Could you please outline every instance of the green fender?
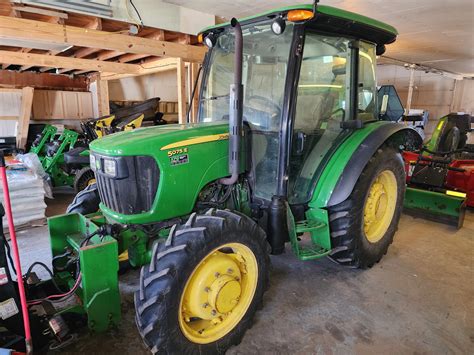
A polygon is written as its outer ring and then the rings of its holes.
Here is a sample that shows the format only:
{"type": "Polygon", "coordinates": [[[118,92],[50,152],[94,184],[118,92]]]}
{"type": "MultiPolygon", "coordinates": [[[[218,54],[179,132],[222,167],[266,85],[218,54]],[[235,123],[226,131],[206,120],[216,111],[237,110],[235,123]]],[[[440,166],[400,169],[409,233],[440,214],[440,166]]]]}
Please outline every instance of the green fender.
{"type": "Polygon", "coordinates": [[[315,187],[312,198],[308,204],[308,209],[305,214],[307,220],[296,224],[289,219],[290,238],[294,252],[302,260],[308,260],[323,257],[329,254],[332,247],[329,223],[329,214],[327,208],[338,204],[346,200],[350,195],[360,175],[370,159],[380,146],[387,143],[394,147],[404,149],[415,149],[420,147],[422,143],[421,136],[413,129],[401,124],[384,121],[377,121],[366,123],[363,128],[356,130],[343,141],[327,163],[315,187]],[[314,246],[309,249],[299,246],[296,235],[304,232],[309,232],[314,246]]]}
{"type": "Polygon", "coordinates": [[[402,124],[395,123],[384,121],[378,121],[366,124],[363,128],[356,131],[345,140],[333,155],[327,164],[317,184],[311,200],[309,204],[309,208],[323,208],[336,205],[347,199],[351,193],[360,175],[370,159],[381,145],[387,143],[397,148],[412,150],[420,147],[422,143],[421,136],[413,129],[402,124]]]}

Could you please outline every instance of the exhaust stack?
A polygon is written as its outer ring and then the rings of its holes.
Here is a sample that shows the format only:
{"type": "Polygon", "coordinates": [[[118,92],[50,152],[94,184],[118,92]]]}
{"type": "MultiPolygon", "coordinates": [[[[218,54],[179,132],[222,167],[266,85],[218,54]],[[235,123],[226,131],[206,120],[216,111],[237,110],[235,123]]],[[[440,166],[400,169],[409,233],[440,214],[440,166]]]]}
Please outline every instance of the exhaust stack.
{"type": "Polygon", "coordinates": [[[234,30],[235,36],[235,60],[234,83],[230,85],[229,123],[229,169],[230,177],[221,179],[220,182],[225,185],[232,185],[237,181],[240,169],[240,159],[242,130],[243,112],[243,96],[242,73],[243,51],[243,41],[242,30],[240,24],[236,18],[232,18],[230,23],[234,30]]]}

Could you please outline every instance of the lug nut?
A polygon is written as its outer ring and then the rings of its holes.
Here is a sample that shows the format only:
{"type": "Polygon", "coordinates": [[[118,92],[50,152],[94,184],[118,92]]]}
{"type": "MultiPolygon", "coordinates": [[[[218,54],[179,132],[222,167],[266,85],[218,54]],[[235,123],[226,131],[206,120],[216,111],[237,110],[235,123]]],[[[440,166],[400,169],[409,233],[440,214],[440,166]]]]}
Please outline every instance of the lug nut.
{"type": "Polygon", "coordinates": [[[215,275],[216,278],[220,277],[220,273],[218,272],[216,272],[215,275]]]}
{"type": "Polygon", "coordinates": [[[207,308],[209,306],[209,302],[208,304],[207,302],[202,305],[203,308],[207,308]]]}
{"type": "Polygon", "coordinates": [[[232,274],[234,272],[233,269],[229,268],[227,271],[228,274],[232,274]]]}
{"type": "Polygon", "coordinates": [[[204,290],[204,292],[209,292],[210,290],[210,288],[209,287],[205,287],[204,290]]]}
{"type": "Polygon", "coordinates": [[[216,310],[212,310],[211,315],[214,316],[217,314],[216,310]]]}

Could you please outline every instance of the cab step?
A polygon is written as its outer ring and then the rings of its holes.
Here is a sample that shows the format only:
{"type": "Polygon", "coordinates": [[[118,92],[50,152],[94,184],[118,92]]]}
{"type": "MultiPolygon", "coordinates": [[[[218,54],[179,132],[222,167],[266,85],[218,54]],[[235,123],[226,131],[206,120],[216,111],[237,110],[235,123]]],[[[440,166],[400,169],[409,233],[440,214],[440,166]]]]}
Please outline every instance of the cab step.
{"type": "Polygon", "coordinates": [[[304,220],[296,223],[294,233],[290,233],[291,237],[291,244],[294,252],[299,259],[303,261],[317,259],[326,256],[330,253],[330,249],[325,248],[318,243],[321,238],[321,236],[328,232],[328,225],[322,221],[314,220],[304,220]],[[302,240],[298,237],[305,233],[310,233],[310,238],[304,238],[307,240],[302,240]]]}

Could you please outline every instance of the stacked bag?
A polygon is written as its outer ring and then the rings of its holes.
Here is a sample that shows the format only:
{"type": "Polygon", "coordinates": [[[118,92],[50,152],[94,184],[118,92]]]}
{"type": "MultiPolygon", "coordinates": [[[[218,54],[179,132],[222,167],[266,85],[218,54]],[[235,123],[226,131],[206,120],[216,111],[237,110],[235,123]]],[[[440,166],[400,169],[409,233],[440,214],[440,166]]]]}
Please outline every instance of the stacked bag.
{"type": "MultiPolygon", "coordinates": [[[[41,165],[37,157],[31,157],[32,154],[26,154],[21,156],[17,156],[15,160],[7,160],[7,177],[9,188],[12,211],[15,227],[23,225],[36,220],[40,220],[45,218],[46,205],[44,201],[45,193],[45,185],[41,170],[38,170],[38,164],[41,165]]],[[[0,184],[0,202],[4,204],[4,193],[0,184]]],[[[6,217],[3,217],[3,228],[7,227],[6,217]]]]}

